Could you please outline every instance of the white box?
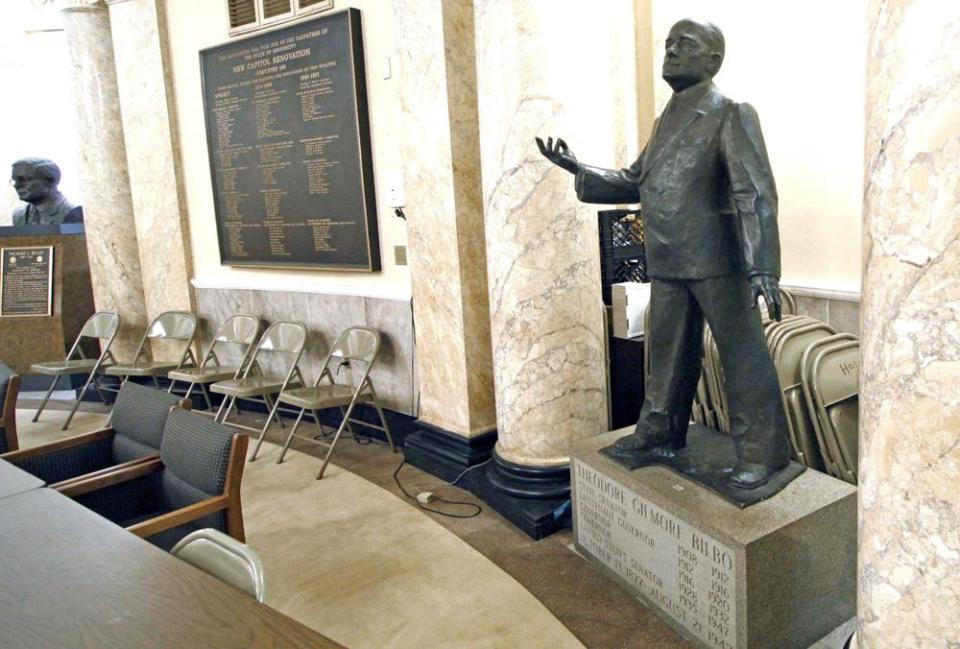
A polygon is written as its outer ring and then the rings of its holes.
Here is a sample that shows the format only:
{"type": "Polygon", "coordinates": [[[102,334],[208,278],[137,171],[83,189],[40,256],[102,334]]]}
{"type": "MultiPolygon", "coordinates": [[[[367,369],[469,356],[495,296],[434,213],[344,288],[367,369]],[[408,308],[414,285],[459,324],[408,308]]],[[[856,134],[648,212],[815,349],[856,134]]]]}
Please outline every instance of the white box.
{"type": "Polygon", "coordinates": [[[650,300],[650,284],[635,282],[625,282],[611,285],[611,314],[613,326],[613,336],[621,338],[633,338],[644,334],[644,316],[650,300]]]}

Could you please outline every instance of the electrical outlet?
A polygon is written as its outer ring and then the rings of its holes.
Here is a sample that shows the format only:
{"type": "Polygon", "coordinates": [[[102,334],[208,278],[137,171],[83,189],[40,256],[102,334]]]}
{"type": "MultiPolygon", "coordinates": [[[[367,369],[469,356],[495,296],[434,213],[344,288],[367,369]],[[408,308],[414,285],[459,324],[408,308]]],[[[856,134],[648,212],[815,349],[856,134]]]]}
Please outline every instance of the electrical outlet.
{"type": "Polygon", "coordinates": [[[404,207],[405,205],[404,191],[402,183],[398,176],[388,186],[388,206],[392,208],[404,207]]]}

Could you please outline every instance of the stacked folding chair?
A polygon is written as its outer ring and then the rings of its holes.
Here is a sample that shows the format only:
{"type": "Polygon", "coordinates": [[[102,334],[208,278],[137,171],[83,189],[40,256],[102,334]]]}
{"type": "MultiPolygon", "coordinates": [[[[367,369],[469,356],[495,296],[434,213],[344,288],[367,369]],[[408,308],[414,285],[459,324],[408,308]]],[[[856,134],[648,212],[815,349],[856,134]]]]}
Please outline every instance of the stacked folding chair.
{"type": "Polygon", "coordinates": [[[795,459],[806,466],[823,471],[824,465],[816,435],[803,395],[801,381],[801,362],[804,351],[814,342],[836,334],[835,330],[824,323],[815,321],[790,328],[779,337],[776,347],[772,350],[774,362],[782,390],[789,437],[795,459]]]}
{"type": "Polygon", "coordinates": [[[818,341],[808,347],[804,353],[801,362],[802,379],[801,384],[804,398],[819,444],[826,470],[830,475],[853,484],[857,484],[858,466],[858,385],[860,361],[859,340],[848,334],[838,334],[818,341]]]}

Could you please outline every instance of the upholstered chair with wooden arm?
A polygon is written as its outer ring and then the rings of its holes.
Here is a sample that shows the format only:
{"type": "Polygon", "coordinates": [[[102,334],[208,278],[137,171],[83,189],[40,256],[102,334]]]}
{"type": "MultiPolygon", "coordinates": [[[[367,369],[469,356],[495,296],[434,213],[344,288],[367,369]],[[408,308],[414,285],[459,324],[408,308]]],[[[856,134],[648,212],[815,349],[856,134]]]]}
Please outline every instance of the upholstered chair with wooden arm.
{"type": "Polygon", "coordinates": [[[77,479],[103,474],[140,463],[151,458],[159,457],[162,437],[168,414],[173,406],[189,407],[189,401],[156,389],[128,382],[121,387],[113,410],[112,423],[110,427],[36,447],[4,454],[1,458],[43,480],[50,486],[58,487],[77,479]]]}
{"type": "Polygon", "coordinates": [[[240,541],[245,541],[240,496],[240,486],[248,438],[217,422],[185,410],[173,409],[167,419],[162,439],[160,457],[111,474],[72,483],[59,490],[65,495],[163,549],[169,550],[182,538],[194,531],[205,528],[219,529],[240,541]]]}

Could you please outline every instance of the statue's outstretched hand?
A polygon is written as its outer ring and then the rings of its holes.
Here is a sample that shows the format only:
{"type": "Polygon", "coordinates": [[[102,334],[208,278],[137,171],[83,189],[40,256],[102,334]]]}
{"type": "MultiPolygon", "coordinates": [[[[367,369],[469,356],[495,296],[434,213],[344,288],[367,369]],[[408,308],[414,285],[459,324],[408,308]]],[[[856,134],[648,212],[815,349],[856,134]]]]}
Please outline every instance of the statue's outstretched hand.
{"type": "Polygon", "coordinates": [[[758,274],[750,277],[751,291],[751,304],[752,308],[756,308],[759,296],[763,295],[770,318],[780,322],[781,318],[781,300],[779,286],[779,281],[776,276],[764,274],[758,274]]]}
{"type": "Polygon", "coordinates": [[[535,139],[541,154],[554,164],[574,174],[578,173],[579,165],[576,157],[570,150],[565,141],[559,138],[554,142],[552,137],[548,138],[546,145],[541,138],[537,137],[535,139]]]}

